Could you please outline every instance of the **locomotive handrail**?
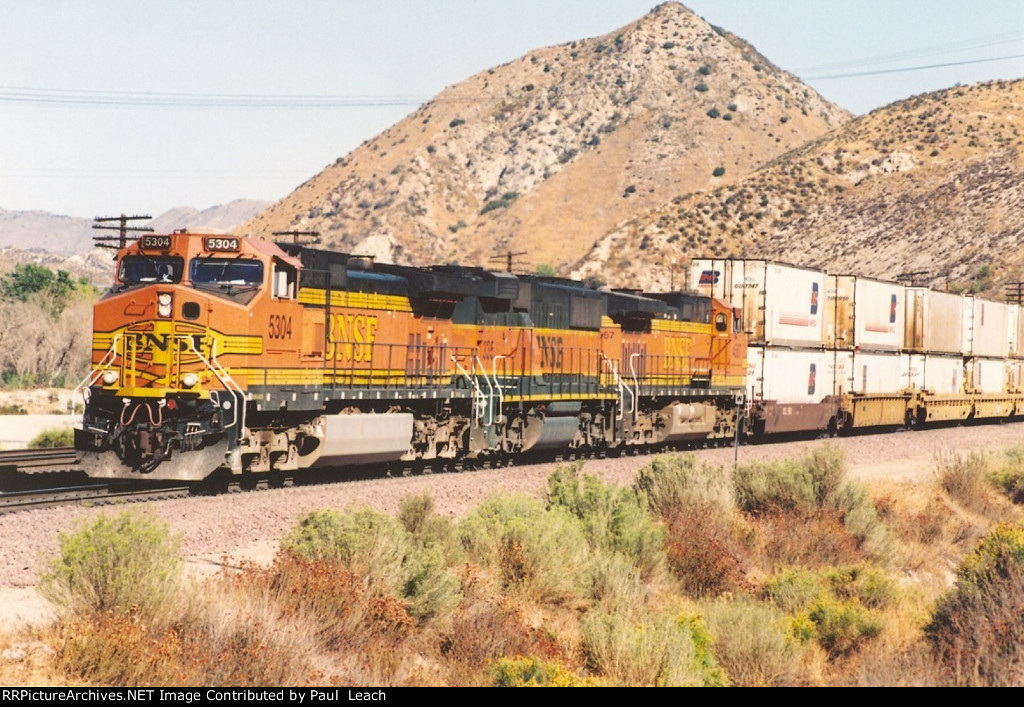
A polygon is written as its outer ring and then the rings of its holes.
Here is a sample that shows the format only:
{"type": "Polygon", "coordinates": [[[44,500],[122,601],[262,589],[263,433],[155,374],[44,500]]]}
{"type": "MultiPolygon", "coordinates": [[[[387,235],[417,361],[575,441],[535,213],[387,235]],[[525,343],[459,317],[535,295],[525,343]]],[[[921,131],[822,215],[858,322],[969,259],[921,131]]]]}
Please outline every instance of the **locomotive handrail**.
{"type": "Polygon", "coordinates": [[[498,417],[497,422],[501,422],[502,413],[501,413],[503,402],[503,393],[497,374],[496,368],[498,359],[506,359],[506,355],[495,355],[492,361],[492,373],[498,393],[498,417]]]}
{"type": "Polygon", "coordinates": [[[482,418],[484,413],[482,409],[477,411],[478,404],[477,397],[481,408],[485,404],[483,398],[484,396],[481,388],[477,382],[474,376],[470,375],[459,362],[454,354],[450,356],[458,370],[470,383],[474,390],[474,400],[473,404],[474,410],[474,416],[478,419],[482,418]]]}
{"type": "Polygon", "coordinates": [[[216,359],[216,340],[211,341],[211,356],[209,360],[198,350],[192,337],[180,337],[188,340],[191,349],[212,372],[236,401],[233,419],[230,426],[234,426],[238,423],[237,433],[239,442],[243,437],[245,424],[245,392],[216,359]]]}
{"type": "Polygon", "coordinates": [[[117,347],[118,341],[123,337],[119,331],[113,338],[110,347],[98,363],[74,389],[71,396],[72,404],[74,399],[80,390],[82,390],[84,404],[88,402],[88,396],[86,393],[102,374],[101,369],[108,368],[113,361],[118,356],[117,347]]]}
{"type": "Polygon", "coordinates": [[[638,408],[637,399],[640,393],[640,387],[634,363],[636,359],[640,357],[641,353],[631,353],[629,360],[630,369],[635,387],[635,394],[633,397],[633,407],[631,412],[635,414],[638,408]]]}
{"type": "MultiPolygon", "coordinates": [[[[619,411],[615,420],[622,420],[624,417],[623,410],[625,406],[623,401],[624,395],[624,391],[630,393],[631,401],[635,401],[635,396],[619,375],[614,361],[602,355],[602,359],[614,377],[618,388],[620,402],[619,407],[619,411]]],[[[632,413],[633,402],[631,402],[630,411],[632,413]]]]}
{"type": "MultiPolygon", "coordinates": [[[[487,412],[487,421],[484,425],[489,426],[494,423],[493,406],[489,404],[493,398],[494,392],[494,387],[487,373],[482,361],[477,354],[474,358],[475,363],[480,367],[481,373],[488,386],[489,392],[485,404],[485,408],[487,412]]],[[[499,400],[500,398],[500,391],[499,393],[499,400]]]]}

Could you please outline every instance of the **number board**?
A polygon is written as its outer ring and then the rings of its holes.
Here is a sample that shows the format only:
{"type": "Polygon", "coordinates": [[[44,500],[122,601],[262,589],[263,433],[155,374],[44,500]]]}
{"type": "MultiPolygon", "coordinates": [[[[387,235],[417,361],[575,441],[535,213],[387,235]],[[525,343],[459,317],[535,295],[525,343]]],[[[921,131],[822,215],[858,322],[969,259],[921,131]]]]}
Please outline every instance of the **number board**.
{"type": "Polygon", "coordinates": [[[240,248],[240,242],[238,238],[218,237],[204,238],[204,248],[209,251],[230,252],[237,252],[240,248]]]}
{"type": "Polygon", "coordinates": [[[166,250],[171,248],[171,237],[167,235],[163,235],[159,236],[155,235],[147,235],[142,237],[140,247],[143,249],[147,249],[166,250]]]}

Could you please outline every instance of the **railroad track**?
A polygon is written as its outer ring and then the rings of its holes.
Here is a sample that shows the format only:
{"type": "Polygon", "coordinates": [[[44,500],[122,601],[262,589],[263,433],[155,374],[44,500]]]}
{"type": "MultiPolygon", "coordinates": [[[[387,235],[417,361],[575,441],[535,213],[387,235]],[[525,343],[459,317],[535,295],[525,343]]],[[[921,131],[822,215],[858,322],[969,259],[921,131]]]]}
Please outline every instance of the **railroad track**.
{"type": "Polygon", "coordinates": [[[72,447],[61,447],[49,449],[23,449],[0,451],[0,471],[21,471],[34,468],[41,468],[48,469],[72,467],[77,463],[78,457],[76,450],[72,447]]]}
{"type": "Polygon", "coordinates": [[[0,493],[0,515],[13,512],[67,505],[101,505],[109,503],[138,502],[150,500],[188,497],[192,491],[187,487],[137,488],[135,484],[94,483],[84,484],[61,488],[52,488],[4,492],[0,493]]]}

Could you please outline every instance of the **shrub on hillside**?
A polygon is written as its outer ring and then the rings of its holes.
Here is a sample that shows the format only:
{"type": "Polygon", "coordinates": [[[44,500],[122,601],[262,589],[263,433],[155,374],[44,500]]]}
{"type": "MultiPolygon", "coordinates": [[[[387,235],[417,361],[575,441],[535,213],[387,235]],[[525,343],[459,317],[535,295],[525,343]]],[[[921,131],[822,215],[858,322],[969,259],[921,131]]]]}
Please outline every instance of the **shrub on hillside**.
{"type": "Polygon", "coordinates": [[[1018,446],[1005,451],[1003,464],[991,474],[991,481],[999,489],[1015,504],[1024,504],[1024,447],[1018,446]]]}
{"type": "Polygon", "coordinates": [[[991,488],[988,482],[990,471],[986,458],[981,453],[970,453],[966,455],[954,453],[940,454],[937,459],[939,485],[950,497],[970,510],[981,513],[986,513],[992,510],[991,488]]]}
{"type": "Polygon", "coordinates": [[[505,590],[525,593],[540,601],[564,602],[582,599],[586,593],[586,571],[591,555],[582,522],[561,506],[547,509],[538,501],[524,496],[512,495],[497,495],[485,501],[459,523],[457,531],[463,547],[471,561],[497,573],[505,590]]]}
{"type": "Polygon", "coordinates": [[[47,562],[40,581],[40,591],[58,606],[76,613],[90,614],[139,612],[143,617],[151,617],[176,595],[180,577],[179,539],[171,536],[166,525],[162,521],[146,516],[128,512],[113,518],[105,516],[83,523],[75,532],[59,534],[59,553],[47,562]]]}
{"type": "MultiPolygon", "coordinates": [[[[794,527],[784,519],[791,517],[797,523],[804,521],[822,526],[821,531],[834,522],[839,524],[836,529],[840,535],[849,535],[858,550],[876,558],[887,557],[893,545],[888,530],[879,518],[871,500],[863,487],[845,479],[845,463],[841,449],[827,445],[813,449],[802,459],[742,465],[734,473],[734,492],[737,504],[743,510],[756,516],[772,518],[771,523],[782,526],[776,538],[783,546],[792,546],[798,555],[801,551],[801,542],[811,537],[820,539],[821,534],[807,533],[802,537],[793,536],[794,527]]],[[[823,557],[824,562],[843,560],[842,548],[837,546],[838,554],[823,557]]],[[[843,545],[842,536],[825,540],[843,545]]],[[[787,557],[785,551],[778,556],[787,557]]]]}
{"type": "Polygon", "coordinates": [[[638,473],[634,488],[645,496],[652,510],[667,526],[665,544],[669,567],[682,584],[684,591],[693,596],[712,595],[741,588],[744,581],[748,534],[733,506],[725,474],[721,469],[697,464],[694,455],[660,455],[638,473]]]}
{"type": "Polygon", "coordinates": [[[710,651],[710,636],[699,619],[669,610],[644,609],[629,613],[609,612],[599,607],[587,613],[581,623],[583,648],[588,668],[615,684],[629,686],[719,686],[725,684],[725,676],[710,651]]]}
{"type": "Polygon", "coordinates": [[[780,609],[792,614],[795,635],[815,640],[831,655],[845,654],[857,649],[866,641],[877,636],[884,627],[884,622],[878,610],[890,604],[895,598],[895,584],[880,570],[862,565],[845,567],[828,567],[818,570],[791,568],[781,571],[769,580],[763,591],[763,596],[780,609]]]}
{"type": "Polygon", "coordinates": [[[28,448],[33,449],[51,449],[63,447],[70,447],[74,445],[74,436],[72,428],[66,427],[64,428],[49,428],[44,430],[31,440],[28,444],[28,448]]]}
{"type": "Polygon", "coordinates": [[[371,593],[399,599],[405,602],[407,610],[418,619],[427,619],[453,606],[459,599],[458,581],[447,562],[444,543],[425,533],[436,526],[431,522],[427,500],[421,499],[404,504],[402,521],[370,509],[349,510],[344,512],[322,510],[310,512],[282,541],[282,551],[310,560],[317,560],[338,566],[354,577],[371,593]],[[423,534],[418,536],[411,535],[401,522],[412,526],[423,534]]]}
{"type": "Polygon", "coordinates": [[[954,588],[939,601],[926,632],[938,658],[948,669],[956,683],[962,685],[1022,685],[1024,681],[1020,668],[1024,661],[1024,615],[1020,609],[1024,604],[1024,527],[1002,524],[991,531],[960,564],[954,588]]]}
{"type": "Polygon", "coordinates": [[[773,606],[759,603],[748,598],[741,597],[730,601],[716,601],[704,607],[703,616],[713,637],[712,647],[715,657],[725,671],[731,685],[753,687],[797,685],[806,682],[802,665],[808,647],[791,633],[789,617],[773,606]]]}
{"type": "Polygon", "coordinates": [[[643,579],[647,581],[660,572],[664,566],[663,531],[648,509],[648,502],[644,495],[628,488],[603,483],[596,476],[586,475],[580,479],[580,465],[562,466],[549,477],[547,497],[549,508],[564,508],[581,520],[592,549],[622,554],[639,569],[643,579]]]}

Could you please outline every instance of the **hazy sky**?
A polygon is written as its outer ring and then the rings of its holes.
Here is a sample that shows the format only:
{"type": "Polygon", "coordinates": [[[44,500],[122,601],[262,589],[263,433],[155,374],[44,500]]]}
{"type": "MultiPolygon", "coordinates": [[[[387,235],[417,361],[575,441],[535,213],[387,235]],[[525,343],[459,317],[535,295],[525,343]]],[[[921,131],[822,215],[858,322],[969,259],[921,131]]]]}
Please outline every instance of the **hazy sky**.
{"type": "MultiPolygon", "coordinates": [[[[89,217],[127,212],[159,214],[175,206],[206,207],[239,198],[280,199],[331,162],[411,112],[444,87],[536,48],[608,33],[646,14],[656,3],[647,0],[179,0],[0,0],[0,210],[35,210],[89,217]]],[[[689,0],[686,5],[707,20],[745,38],[772,62],[802,78],[826,98],[859,114],[905,97],[962,83],[1024,77],[1024,0],[689,0]]]]}

